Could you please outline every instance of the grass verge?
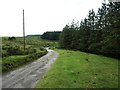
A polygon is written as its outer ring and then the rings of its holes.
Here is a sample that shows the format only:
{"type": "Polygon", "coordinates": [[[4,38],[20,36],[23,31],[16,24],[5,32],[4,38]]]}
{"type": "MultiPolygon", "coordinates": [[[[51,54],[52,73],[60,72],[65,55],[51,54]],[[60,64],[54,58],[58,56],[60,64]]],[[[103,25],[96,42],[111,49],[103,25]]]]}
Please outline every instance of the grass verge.
{"type": "Polygon", "coordinates": [[[56,61],[48,72],[44,77],[41,82],[38,83],[36,87],[39,88],[118,88],[118,64],[119,60],[107,57],[97,55],[93,54],[84,53],[79,51],[61,50],[57,50],[60,54],[59,58],[56,61]]]}
{"type": "Polygon", "coordinates": [[[7,57],[4,57],[2,60],[2,72],[4,73],[12,70],[24,65],[38,59],[39,58],[46,54],[48,52],[45,50],[41,51],[40,51],[36,53],[34,53],[27,55],[15,55],[7,57]]]}

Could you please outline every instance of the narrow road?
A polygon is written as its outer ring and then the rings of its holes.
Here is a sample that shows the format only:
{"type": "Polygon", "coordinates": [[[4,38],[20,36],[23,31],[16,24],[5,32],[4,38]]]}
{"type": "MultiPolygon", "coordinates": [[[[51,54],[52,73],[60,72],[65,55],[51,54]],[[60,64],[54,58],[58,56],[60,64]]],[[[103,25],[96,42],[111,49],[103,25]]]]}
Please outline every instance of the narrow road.
{"type": "Polygon", "coordinates": [[[7,75],[3,75],[2,78],[2,88],[34,88],[38,82],[39,81],[40,81],[45,74],[47,72],[51,65],[52,65],[59,55],[58,53],[53,50],[51,50],[47,49],[48,53],[48,54],[40,58],[32,63],[25,66],[9,73],[7,75]]]}

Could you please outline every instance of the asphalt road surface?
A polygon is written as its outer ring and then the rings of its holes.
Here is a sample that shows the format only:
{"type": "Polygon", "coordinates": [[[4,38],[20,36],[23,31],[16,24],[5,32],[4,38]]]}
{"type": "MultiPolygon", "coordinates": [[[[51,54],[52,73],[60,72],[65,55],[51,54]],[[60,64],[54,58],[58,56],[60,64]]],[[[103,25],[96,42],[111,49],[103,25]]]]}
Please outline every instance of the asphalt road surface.
{"type": "Polygon", "coordinates": [[[2,88],[34,88],[38,82],[39,81],[42,79],[45,74],[49,69],[51,65],[52,65],[59,55],[58,53],[53,50],[47,49],[48,53],[48,54],[40,58],[32,63],[20,68],[9,73],[6,73],[8,74],[2,76],[2,88]]]}

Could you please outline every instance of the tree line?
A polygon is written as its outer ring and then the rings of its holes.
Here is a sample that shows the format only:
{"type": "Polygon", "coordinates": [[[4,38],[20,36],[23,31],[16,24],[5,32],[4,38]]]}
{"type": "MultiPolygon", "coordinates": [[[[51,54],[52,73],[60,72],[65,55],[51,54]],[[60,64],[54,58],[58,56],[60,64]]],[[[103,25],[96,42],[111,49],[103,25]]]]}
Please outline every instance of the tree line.
{"type": "Polygon", "coordinates": [[[97,12],[96,14],[93,9],[89,11],[88,16],[79,23],[80,22],[75,23],[74,19],[71,24],[68,24],[64,27],[62,32],[60,36],[59,44],[61,48],[77,50],[83,51],[87,52],[100,54],[117,58],[120,58],[120,2],[109,2],[108,4],[102,3],[101,9],[100,7],[97,12]]]}
{"type": "Polygon", "coordinates": [[[52,31],[50,32],[46,32],[42,34],[44,35],[41,35],[42,40],[43,39],[52,40],[59,40],[59,38],[61,31],[52,31]]]}

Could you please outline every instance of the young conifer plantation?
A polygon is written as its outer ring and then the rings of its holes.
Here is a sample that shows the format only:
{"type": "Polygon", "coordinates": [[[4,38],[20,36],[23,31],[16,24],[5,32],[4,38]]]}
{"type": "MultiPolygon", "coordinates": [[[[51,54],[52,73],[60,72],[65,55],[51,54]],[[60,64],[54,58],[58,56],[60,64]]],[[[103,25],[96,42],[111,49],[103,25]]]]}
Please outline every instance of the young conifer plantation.
{"type": "Polygon", "coordinates": [[[120,2],[111,2],[107,4],[103,3],[102,2],[102,7],[98,9],[98,11],[96,14],[93,10],[93,9],[89,11],[88,15],[85,19],[81,21],[80,26],[76,23],[75,24],[74,19],[71,24],[72,25],[66,25],[63,29],[63,31],[60,37],[60,46],[61,48],[70,49],[78,50],[87,52],[101,54],[107,56],[118,58],[120,58],[120,23],[120,2]]]}

